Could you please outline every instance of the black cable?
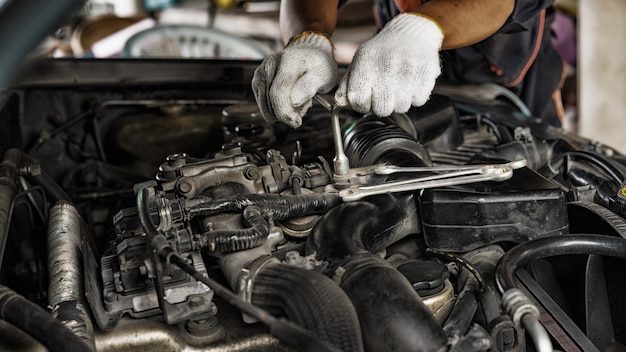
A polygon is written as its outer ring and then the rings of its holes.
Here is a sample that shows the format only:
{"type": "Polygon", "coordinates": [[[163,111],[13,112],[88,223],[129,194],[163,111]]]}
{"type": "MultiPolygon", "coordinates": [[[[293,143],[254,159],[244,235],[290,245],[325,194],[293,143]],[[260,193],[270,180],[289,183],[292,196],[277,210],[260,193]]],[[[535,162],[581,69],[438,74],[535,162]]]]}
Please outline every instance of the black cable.
{"type": "Polygon", "coordinates": [[[243,219],[250,227],[243,229],[212,230],[205,233],[200,237],[200,245],[213,252],[231,252],[245,250],[259,246],[264,243],[268,236],[270,231],[270,226],[267,220],[263,217],[261,209],[257,206],[247,206],[243,212],[243,219]]]}
{"type": "Polygon", "coordinates": [[[607,160],[596,154],[590,152],[584,151],[570,151],[563,154],[563,158],[568,157],[575,161],[583,161],[588,162],[598,167],[604,172],[613,180],[619,185],[624,184],[625,180],[624,174],[616,167],[607,160]]]}
{"type": "Polygon", "coordinates": [[[214,294],[223,299],[228,303],[243,312],[255,318],[268,327],[270,334],[300,351],[341,352],[337,349],[320,340],[305,329],[286,320],[277,318],[273,316],[263,309],[245,301],[221,284],[199,272],[171,248],[164,235],[157,230],[152,221],[149,213],[147,188],[143,187],[138,190],[137,199],[138,214],[141,225],[147,236],[151,246],[156,252],[160,258],[177,266],[195,279],[213,290],[214,294]]]}
{"type": "Polygon", "coordinates": [[[485,116],[481,115],[465,115],[458,118],[462,122],[469,122],[476,121],[478,125],[482,124],[489,127],[499,143],[503,143],[504,142],[502,134],[497,125],[494,121],[485,116]]]}
{"type": "MultiPolygon", "coordinates": [[[[39,173],[34,176],[32,170],[25,175],[29,182],[42,187],[47,192],[49,200],[52,202],[63,201],[71,201],[70,197],[65,191],[43,168],[39,168],[39,173]]],[[[32,169],[38,163],[20,149],[13,148],[5,151],[5,158],[9,157],[14,160],[15,163],[18,168],[32,169]]]]}
{"type": "Polygon", "coordinates": [[[325,194],[313,193],[312,194],[290,195],[266,194],[250,194],[234,196],[226,199],[204,202],[191,206],[188,211],[189,217],[204,216],[227,212],[237,212],[241,211],[247,207],[253,205],[261,206],[265,211],[270,210],[274,211],[273,218],[276,220],[281,220],[293,216],[300,216],[325,212],[339,204],[342,199],[336,194],[323,193],[325,194]]]}
{"type": "Polygon", "coordinates": [[[137,202],[138,216],[142,227],[149,239],[153,238],[159,234],[150,217],[150,213],[148,203],[148,193],[147,188],[143,187],[138,190],[137,198],[137,202]]]}
{"type": "Polygon", "coordinates": [[[503,293],[511,289],[516,287],[514,276],[517,269],[526,265],[534,260],[553,256],[579,254],[593,254],[626,259],[626,239],[600,235],[578,234],[576,235],[567,235],[542,238],[524,243],[515,247],[504,255],[499,262],[496,268],[495,277],[499,290],[503,293]]]}
{"type": "Polygon", "coordinates": [[[45,138],[43,132],[41,137],[27,150],[26,154],[30,155],[38,150],[48,141],[52,138],[76,124],[89,117],[91,117],[95,114],[94,110],[90,109],[79,114],[71,118],[60,126],[57,127],[53,130],[45,134],[45,138]]]}
{"type": "Polygon", "coordinates": [[[427,248],[426,252],[432,255],[442,259],[454,262],[466,269],[474,276],[478,284],[478,291],[482,291],[485,285],[485,282],[482,276],[478,270],[476,270],[472,264],[463,258],[454,254],[446,252],[435,250],[431,248],[427,248]]]}
{"type": "Polygon", "coordinates": [[[224,286],[198,272],[181,257],[168,246],[159,251],[161,258],[168,260],[197,280],[201,282],[213,290],[215,294],[223,299],[228,303],[245,313],[257,319],[269,328],[270,334],[300,351],[308,351],[313,352],[318,351],[339,352],[339,350],[320,340],[308,331],[284,319],[277,318],[271,315],[266,311],[243,300],[224,286]]]}
{"type": "Polygon", "coordinates": [[[266,166],[268,163],[267,157],[263,152],[256,148],[247,146],[242,144],[241,148],[242,152],[246,153],[253,154],[259,158],[266,166]]]}

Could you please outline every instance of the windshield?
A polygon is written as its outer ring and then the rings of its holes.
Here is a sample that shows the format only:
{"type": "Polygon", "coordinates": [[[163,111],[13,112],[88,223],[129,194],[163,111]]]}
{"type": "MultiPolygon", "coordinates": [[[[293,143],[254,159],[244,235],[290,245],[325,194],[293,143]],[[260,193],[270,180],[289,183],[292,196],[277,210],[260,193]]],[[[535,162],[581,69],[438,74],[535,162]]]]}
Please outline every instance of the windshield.
{"type": "Polygon", "coordinates": [[[232,1],[216,0],[208,1],[102,0],[90,0],[57,30],[46,38],[39,46],[34,54],[47,57],[100,58],[178,58],[260,60],[282,45],[279,41],[278,18],[279,1],[232,1]]]}

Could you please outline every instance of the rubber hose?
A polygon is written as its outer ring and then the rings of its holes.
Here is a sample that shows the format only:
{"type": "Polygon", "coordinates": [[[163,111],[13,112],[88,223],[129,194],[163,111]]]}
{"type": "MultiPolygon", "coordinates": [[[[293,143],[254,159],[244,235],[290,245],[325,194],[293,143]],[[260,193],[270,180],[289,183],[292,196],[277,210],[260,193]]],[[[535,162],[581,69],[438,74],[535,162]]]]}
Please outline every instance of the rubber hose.
{"type": "Polygon", "coordinates": [[[253,248],[259,246],[265,241],[269,234],[269,225],[262,215],[261,209],[257,206],[247,206],[243,212],[243,218],[247,225],[252,226],[246,229],[224,230],[217,230],[204,233],[200,243],[202,247],[207,247],[211,251],[228,252],[239,251],[253,248]]]}
{"type": "Polygon", "coordinates": [[[481,326],[475,323],[470,329],[467,334],[462,337],[453,344],[448,352],[466,352],[470,351],[474,352],[485,351],[490,351],[494,350],[493,341],[491,337],[487,331],[481,326]]]}
{"type": "Polygon", "coordinates": [[[241,211],[247,207],[253,205],[257,205],[271,209],[272,206],[276,206],[280,210],[273,218],[277,220],[281,220],[293,216],[301,216],[316,213],[321,213],[325,212],[339,204],[341,200],[339,196],[335,194],[322,194],[315,193],[311,194],[293,195],[261,194],[239,195],[217,201],[210,201],[192,206],[189,210],[190,217],[211,215],[220,213],[241,211]]]}
{"type": "Polygon", "coordinates": [[[444,330],[448,336],[457,338],[463,336],[472,322],[478,307],[478,301],[475,294],[475,291],[471,289],[464,289],[459,295],[452,309],[443,326],[444,330]]]}
{"type": "Polygon", "coordinates": [[[25,332],[38,341],[51,352],[78,351],[91,351],[91,348],[82,340],[51,315],[43,309],[5,286],[0,285],[0,319],[4,320],[25,332]]]}
{"type": "Polygon", "coordinates": [[[516,287],[514,276],[517,269],[526,265],[534,260],[553,256],[579,254],[594,254],[619,258],[626,259],[626,240],[622,238],[598,235],[581,234],[579,235],[566,235],[543,238],[531,241],[518,245],[504,255],[501,259],[496,268],[496,279],[500,292],[503,293],[516,287]]]}
{"type": "Polygon", "coordinates": [[[150,216],[149,205],[149,194],[147,188],[144,187],[139,189],[137,194],[136,201],[138,213],[138,217],[140,221],[141,226],[144,231],[149,239],[153,238],[159,234],[150,216]]]}
{"type": "Polygon", "coordinates": [[[623,173],[616,167],[609,162],[609,161],[598,155],[590,152],[582,151],[570,151],[563,154],[563,157],[567,157],[575,161],[583,161],[588,162],[598,167],[603,171],[614,181],[619,185],[621,185],[625,182],[625,178],[623,173]]]}
{"type": "Polygon", "coordinates": [[[12,217],[13,205],[18,189],[17,181],[19,176],[18,167],[19,159],[13,148],[5,152],[2,163],[0,165],[0,268],[2,267],[3,259],[6,245],[9,233],[11,217],[12,217]]]}
{"type": "Polygon", "coordinates": [[[81,221],[78,211],[70,202],[59,202],[50,209],[47,236],[49,285],[48,290],[48,303],[52,310],[52,315],[60,321],[95,350],[93,326],[85,299],[83,258],[82,251],[81,221]]]}
{"type": "Polygon", "coordinates": [[[255,276],[252,292],[252,303],[267,310],[276,315],[283,314],[291,321],[314,333],[320,339],[329,343],[343,351],[363,351],[361,332],[357,315],[348,297],[331,279],[319,273],[284,264],[275,263],[262,268],[255,276]]]}
{"type": "Polygon", "coordinates": [[[316,252],[318,257],[322,259],[342,259],[354,254],[371,252],[376,253],[409,234],[419,232],[418,217],[414,197],[410,192],[400,194],[387,194],[369,197],[365,200],[356,202],[346,203],[332,209],[314,227],[308,239],[307,246],[307,253],[316,252]]]}
{"type": "Polygon", "coordinates": [[[363,335],[365,351],[444,351],[448,339],[442,328],[406,278],[385,260],[373,254],[364,254],[351,257],[347,262],[342,264],[344,271],[340,285],[352,302],[357,312],[363,335]]]}
{"type": "Polygon", "coordinates": [[[419,232],[414,196],[410,192],[400,194],[387,194],[370,197],[363,201],[343,204],[330,210],[316,225],[309,236],[306,251],[317,253],[318,258],[331,260],[331,266],[343,268],[340,287],[346,292],[357,312],[363,334],[365,351],[438,351],[445,347],[447,338],[442,328],[425,305],[405,276],[392,267],[384,260],[370,253],[380,251],[409,234],[419,232]]]}
{"type": "MultiPolygon", "coordinates": [[[[42,187],[47,192],[47,198],[52,202],[63,201],[69,201],[71,200],[69,196],[65,191],[44,169],[41,169],[37,175],[26,175],[27,179],[34,184],[42,187]]],[[[7,150],[5,156],[11,154],[18,167],[24,167],[29,168],[32,166],[37,164],[37,162],[24,152],[18,149],[14,148],[7,150]]]]}
{"type": "Polygon", "coordinates": [[[577,167],[572,167],[565,173],[566,179],[570,183],[570,187],[575,186],[589,186],[596,191],[594,195],[594,202],[605,207],[609,207],[610,199],[617,194],[617,187],[613,181],[606,180],[606,178],[597,174],[577,167]]]}
{"type": "Polygon", "coordinates": [[[290,321],[281,318],[277,318],[270,314],[265,310],[246,301],[221,284],[198,271],[171,248],[162,233],[153,238],[152,245],[162,259],[168,261],[177,266],[188,274],[214,291],[215,295],[225,300],[226,302],[257,319],[269,328],[270,334],[278,338],[282,341],[293,347],[298,351],[309,352],[339,352],[339,350],[313,335],[309,331],[290,321]]]}

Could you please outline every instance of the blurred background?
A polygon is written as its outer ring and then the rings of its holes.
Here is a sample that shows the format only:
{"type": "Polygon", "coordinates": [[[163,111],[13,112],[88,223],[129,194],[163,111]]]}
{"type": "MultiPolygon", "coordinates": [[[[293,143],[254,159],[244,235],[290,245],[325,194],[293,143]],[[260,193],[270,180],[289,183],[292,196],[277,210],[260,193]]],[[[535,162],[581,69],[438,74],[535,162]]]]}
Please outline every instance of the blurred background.
{"type": "MultiPolygon", "coordinates": [[[[259,60],[282,47],[278,25],[279,1],[247,0],[90,0],[80,11],[72,16],[63,27],[41,44],[33,55],[51,57],[103,58],[134,57],[229,59],[259,60]]],[[[626,154],[626,139],[621,128],[626,121],[626,0],[555,0],[557,12],[553,27],[555,35],[553,43],[568,66],[562,92],[565,114],[564,129],[597,140],[626,154]]],[[[333,35],[338,63],[349,63],[358,45],[374,35],[376,30],[372,14],[372,0],[352,0],[342,7],[337,32],[333,35]]]]}

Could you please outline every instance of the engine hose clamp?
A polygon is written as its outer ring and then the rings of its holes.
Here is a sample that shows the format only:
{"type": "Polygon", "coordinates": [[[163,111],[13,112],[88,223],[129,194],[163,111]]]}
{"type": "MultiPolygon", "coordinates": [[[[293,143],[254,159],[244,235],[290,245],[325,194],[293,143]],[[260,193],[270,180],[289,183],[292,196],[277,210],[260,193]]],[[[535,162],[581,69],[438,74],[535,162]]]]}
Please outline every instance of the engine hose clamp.
{"type": "Polygon", "coordinates": [[[525,294],[524,292],[517,288],[506,290],[502,296],[502,305],[505,312],[510,316],[517,327],[522,328],[522,319],[526,314],[530,314],[536,319],[538,319],[540,313],[538,309],[525,294]]]}
{"type": "MultiPolygon", "coordinates": [[[[254,286],[254,280],[258,272],[271,263],[276,263],[276,258],[270,255],[264,255],[251,262],[245,267],[241,269],[241,272],[237,280],[237,294],[245,301],[252,304],[252,294],[254,286]]],[[[259,321],[250,315],[242,312],[242,317],[245,323],[251,324],[259,321]]]]}

